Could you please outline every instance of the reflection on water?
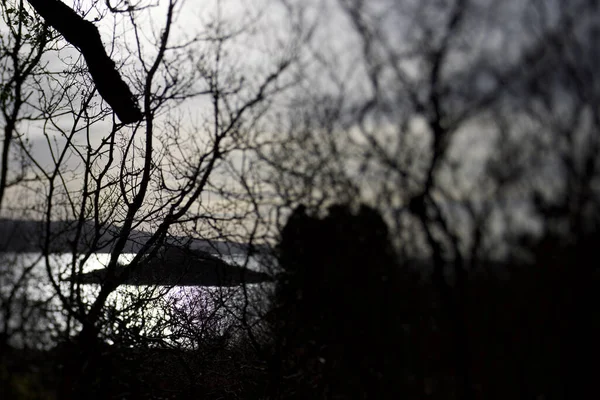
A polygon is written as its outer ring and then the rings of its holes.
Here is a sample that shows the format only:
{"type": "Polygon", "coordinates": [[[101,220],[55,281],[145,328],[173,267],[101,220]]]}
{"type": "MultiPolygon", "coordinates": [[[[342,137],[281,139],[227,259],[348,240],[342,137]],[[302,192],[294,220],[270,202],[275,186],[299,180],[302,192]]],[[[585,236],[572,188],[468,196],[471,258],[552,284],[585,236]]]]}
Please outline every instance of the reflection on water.
{"type": "MultiPolygon", "coordinates": [[[[224,334],[235,324],[246,323],[264,311],[266,295],[272,288],[272,284],[265,283],[233,287],[132,286],[122,285],[109,296],[103,316],[103,333],[109,342],[118,340],[123,344],[143,337],[150,341],[165,341],[171,344],[190,346],[207,335],[224,334]]],[[[106,267],[110,254],[93,254],[81,265],[81,259],[74,260],[71,254],[54,254],[45,259],[38,253],[0,253],[0,333],[5,333],[14,345],[50,346],[68,331],[75,333],[79,327],[73,314],[89,309],[99,291],[99,285],[80,285],[61,281],[80,268],[83,273],[106,267]],[[65,301],[71,307],[64,307],[65,301]]],[[[242,255],[222,256],[224,261],[256,270],[261,270],[257,260],[242,255]]],[[[124,254],[118,259],[121,264],[128,264],[136,254],[124,254]]]]}

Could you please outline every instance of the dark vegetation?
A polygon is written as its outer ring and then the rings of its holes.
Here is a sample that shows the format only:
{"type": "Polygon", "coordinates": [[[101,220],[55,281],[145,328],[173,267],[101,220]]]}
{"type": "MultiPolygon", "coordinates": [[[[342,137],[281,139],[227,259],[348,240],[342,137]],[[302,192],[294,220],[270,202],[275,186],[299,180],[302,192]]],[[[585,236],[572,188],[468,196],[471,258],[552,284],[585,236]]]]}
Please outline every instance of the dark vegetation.
{"type": "MultiPolygon", "coordinates": [[[[324,218],[308,215],[303,206],[296,209],[283,230],[278,252],[282,270],[278,278],[270,312],[265,317],[268,327],[259,349],[246,337],[207,340],[197,349],[162,349],[144,345],[133,348],[103,344],[85,353],[91,368],[84,387],[76,384],[79,377],[63,376],[64,365],[74,361],[78,346],[68,343],[47,351],[18,351],[5,347],[2,372],[4,396],[14,398],[63,398],[57,387],[73,384],[75,397],[102,398],[272,398],[282,399],[335,398],[346,399],[393,398],[460,399],[463,381],[456,363],[455,323],[441,302],[439,291],[430,280],[399,263],[389,243],[388,228],[376,211],[364,205],[357,210],[341,205],[332,207],[324,218]]],[[[578,239],[549,237],[527,246],[534,260],[528,263],[480,264],[468,277],[464,287],[467,358],[471,398],[566,398],[599,394],[594,382],[594,362],[600,355],[600,318],[596,309],[600,301],[600,276],[597,266],[597,237],[590,235],[578,239]],[[497,273],[501,267],[509,271],[508,275],[497,273]]],[[[450,290],[460,290],[453,283],[450,290]]]]}
{"type": "Polygon", "coordinates": [[[307,216],[302,207],[295,210],[283,231],[280,249],[280,262],[284,271],[279,278],[274,301],[274,371],[275,397],[303,398],[314,397],[370,398],[397,397],[401,391],[398,378],[406,373],[403,354],[406,344],[403,339],[402,323],[408,323],[410,304],[410,293],[400,290],[401,273],[389,242],[387,226],[376,211],[363,205],[355,216],[347,206],[333,206],[324,220],[307,216]]]}

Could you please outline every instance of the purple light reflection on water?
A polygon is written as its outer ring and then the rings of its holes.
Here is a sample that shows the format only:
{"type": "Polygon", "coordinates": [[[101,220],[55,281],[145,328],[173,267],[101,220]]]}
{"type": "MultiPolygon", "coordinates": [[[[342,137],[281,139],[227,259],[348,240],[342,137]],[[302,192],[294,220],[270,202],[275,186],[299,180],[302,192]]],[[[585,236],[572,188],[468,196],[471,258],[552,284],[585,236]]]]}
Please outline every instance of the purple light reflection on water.
{"type": "MultiPolygon", "coordinates": [[[[273,285],[268,283],[227,287],[141,286],[121,285],[109,297],[106,304],[106,318],[116,318],[116,322],[107,325],[108,330],[136,329],[136,324],[141,327],[138,333],[168,341],[175,345],[192,346],[207,335],[216,333],[224,334],[233,327],[256,321],[266,311],[268,297],[273,285]]],[[[15,335],[14,343],[32,345],[38,347],[49,347],[67,327],[67,314],[49,279],[46,261],[39,253],[0,253],[0,301],[8,296],[16,281],[20,282],[18,301],[14,302],[8,325],[15,329],[22,327],[23,331],[34,332],[30,337],[15,335]],[[22,271],[28,271],[24,278],[19,281],[22,271]]],[[[68,282],[59,282],[72,273],[73,260],[70,254],[55,254],[48,257],[49,269],[61,290],[67,297],[77,287],[68,282]]],[[[93,254],[82,267],[83,273],[106,267],[110,254],[93,254]]],[[[99,284],[80,285],[81,300],[90,307],[99,292],[99,284]]],[[[228,262],[261,271],[260,263],[243,255],[221,257],[228,262]]],[[[126,265],[136,254],[123,254],[118,261],[126,265]]],[[[71,324],[72,333],[77,332],[78,326],[76,322],[71,324]]],[[[0,314],[0,323],[4,322],[4,314],[0,314]]]]}

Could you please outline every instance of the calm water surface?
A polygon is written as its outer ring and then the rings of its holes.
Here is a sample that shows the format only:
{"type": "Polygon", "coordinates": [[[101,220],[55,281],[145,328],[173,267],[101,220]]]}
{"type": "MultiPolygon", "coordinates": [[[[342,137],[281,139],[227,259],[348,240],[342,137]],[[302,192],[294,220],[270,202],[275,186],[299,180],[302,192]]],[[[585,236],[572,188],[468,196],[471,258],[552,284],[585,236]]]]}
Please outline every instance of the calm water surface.
{"type": "MultiPolygon", "coordinates": [[[[106,316],[116,322],[108,325],[116,332],[137,327],[135,331],[150,337],[160,337],[181,344],[194,340],[192,336],[204,333],[213,333],[225,330],[244,316],[251,318],[265,310],[267,294],[273,289],[271,284],[265,283],[227,288],[212,287],[152,286],[138,286],[122,285],[107,299],[106,316]]],[[[39,346],[47,346],[55,342],[57,336],[69,328],[69,316],[49,277],[48,269],[59,286],[61,294],[69,301],[80,301],[89,308],[99,291],[99,285],[73,285],[59,280],[70,276],[73,258],[70,254],[53,254],[47,260],[38,253],[0,253],[0,300],[1,304],[0,325],[15,331],[13,341],[17,345],[23,343],[39,346]]],[[[110,254],[94,254],[83,265],[83,273],[105,267],[109,260],[110,254]]],[[[258,262],[243,255],[220,257],[226,261],[256,270],[261,270],[258,262]]],[[[127,265],[135,254],[123,254],[118,261],[127,265]]],[[[73,322],[70,329],[76,332],[78,323],[73,322]]]]}

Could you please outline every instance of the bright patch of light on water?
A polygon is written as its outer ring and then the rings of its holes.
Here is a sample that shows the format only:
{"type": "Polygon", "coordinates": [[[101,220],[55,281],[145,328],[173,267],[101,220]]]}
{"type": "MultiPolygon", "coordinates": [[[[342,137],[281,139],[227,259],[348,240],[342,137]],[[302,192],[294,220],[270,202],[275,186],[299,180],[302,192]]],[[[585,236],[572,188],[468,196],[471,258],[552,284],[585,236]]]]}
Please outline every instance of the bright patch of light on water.
{"type": "MultiPolygon", "coordinates": [[[[126,343],[144,337],[150,342],[154,341],[189,347],[193,347],[209,336],[224,335],[235,325],[251,324],[265,311],[266,301],[273,284],[263,283],[233,287],[143,286],[121,285],[108,297],[104,310],[102,326],[107,341],[126,343]]],[[[37,253],[0,253],[0,299],[4,307],[0,314],[0,326],[5,326],[15,345],[24,344],[47,347],[68,329],[73,335],[80,327],[63,305],[63,300],[76,305],[72,310],[76,312],[90,309],[100,290],[100,286],[95,284],[80,285],[63,281],[77,271],[84,273],[107,267],[111,254],[93,254],[82,263],[82,258],[75,259],[69,254],[52,254],[46,258],[37,253]]],[[[224,261],[258,271],[266,269],[259,261],[245,255],[220,256],[224,261]]],[[[123,254],[118,261],[122,264],[130,263],[136,254],[123,254]]]]}

